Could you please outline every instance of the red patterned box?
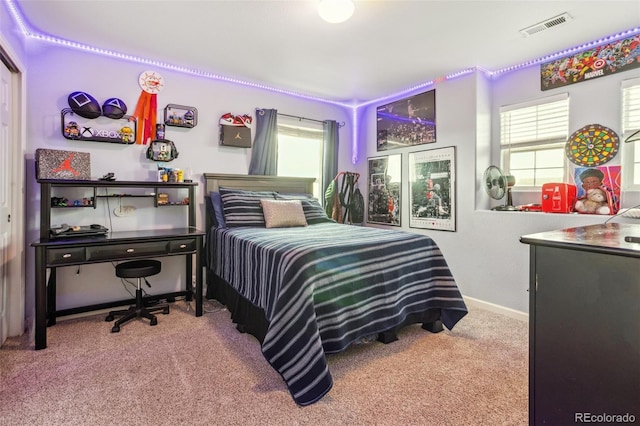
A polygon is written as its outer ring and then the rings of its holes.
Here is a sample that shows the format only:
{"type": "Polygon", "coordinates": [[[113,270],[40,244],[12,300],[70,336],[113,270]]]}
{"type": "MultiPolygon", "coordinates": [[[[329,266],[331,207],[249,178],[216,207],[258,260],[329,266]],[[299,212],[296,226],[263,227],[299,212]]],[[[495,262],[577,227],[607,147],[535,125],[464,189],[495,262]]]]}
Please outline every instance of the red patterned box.
{"type": "Polygon", "coordinates": [[[36,175],[36,179],[81,180],[91,180],[90,153],[38,148],[35,153],[36,175]]]}

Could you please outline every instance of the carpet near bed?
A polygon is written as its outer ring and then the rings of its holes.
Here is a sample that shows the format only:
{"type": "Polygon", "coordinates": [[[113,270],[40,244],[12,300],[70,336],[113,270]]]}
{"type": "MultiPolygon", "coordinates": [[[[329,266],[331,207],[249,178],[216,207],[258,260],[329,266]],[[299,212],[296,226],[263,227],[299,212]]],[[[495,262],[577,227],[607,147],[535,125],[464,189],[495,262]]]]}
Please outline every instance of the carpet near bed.
{"type": "Polygon", "coordinates": [[[453,330],[435,334],[426,332],[417,325],[408,326],[398,331],[399,340],[389,345],[373,342],[352,345],[347,351],[327,356],[335,383],[331,392],[317,403],[301,408],[291,398],[281,378],[264,359],[257,341],[250,335],[238,333],[227,312],[216,302],[205,302],[204,315],[198,318],[180,301],[172,304],[170,315],[159,318],[159,324],[153,328],[141,320],[131,322],[119,333],[111,333],[103,314],[60,321],[48,330],[49,344],[47,350],[35,351],[29,333],[8,339],[0,350],[0,425],[90,425],[94,426],[207,425],[275,426],[286,425],[331,426],[342,425],[488,425],[526,426],[528,422],[528,323],[471,306],[468,314],[453,330]]]}
{"type": "Polygon", "coordinates": [[[376,334],[389,342],[395,338],[396,330],[407,324],[423,321],[423,329],[442,331],[442,323],[450,329],[468,312],[444,257],[433,240],[424,235],[393,229],[383,229],[337,224],[328,218],[324,209],[313,196],[313,178],[204,173],[207,241],[208,292],[223,293],[239,329],[253,333],[259,338],[263,355],[284,380],[294,400],[300,405],[310,405],[322,399],[331,389],[333,380],[326,361],[327,354],[343,351],[359,339],[376,334]],[[306,224],[311,226],[277,230],[281,237],[269,241],[271,230],[261,204],[263,200],[300,200],[306,224]],[[333,231],[311,232],[325,226],[337,227],[333,231]],[[216,290],[216,275],[225,283],[216,290]],[[252,317],[263,317],[257,324],[252,317]]]}
{"type": "MultiPolygon", "coordinates": [[[[341,352],[362,337],[391,331],[412,322],[435,323],[440,319],[449,330],[467,313],[466,307],[444,258],[434,241],[425,236],[413,233],[326,223],[300,228],[284,228],[275,230],[262,228],[228,228],[211,230],[208,236],[209,264],[213,271],[207,276],[217,276],[243,296],[229,296],[229,289],[223,290],[222,302],[233,304],[229,309],[242,330],[251,332],[256,323],[243,318],[248,311],[253,315],[264,313],[265,321],[256,327],[264,356],[281,375],[298,405],[308,405],[316,402],[330,391],[333,381],[326,362],[326,354],[341,352]],[[251,306],[259,308],[256,313],[251,306]]],[[[208,287],[210,297],[216,290],[216,283],[210,279],[208,287]]]]}

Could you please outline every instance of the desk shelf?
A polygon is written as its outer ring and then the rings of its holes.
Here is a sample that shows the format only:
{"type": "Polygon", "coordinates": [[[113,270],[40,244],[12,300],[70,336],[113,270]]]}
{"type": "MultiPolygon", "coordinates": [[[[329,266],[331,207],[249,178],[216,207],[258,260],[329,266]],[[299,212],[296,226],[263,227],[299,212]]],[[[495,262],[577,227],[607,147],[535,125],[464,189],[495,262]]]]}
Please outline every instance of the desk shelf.
{"type": "Polygon", "coordinates": [[[130,198],[153,198],[153,207],[160,207],[179,206],[186,207],[188,211],[187,216],[188,227],[196,227],[195,192],[198,183],[192,182],[166,182],[144,181],[112,181],[90,180],[64,180],[38,179],[41,189],[40,225],[40,240],[48,239],[51,226],[51,209],[82,208],[97,208],[98,200],[130,198]],[[92,205],[85,205],[51,206],[52,188],[72,189],[83,188],[90,190],[95,201],[92,205]],[[188,203],[174,201],[167,204],[158,203],[158,194],[181,189],[188,190],[188,197],[182,197],[180,201],[188,199],[188,203]],[[136,188],[152,192],[149,194],[128,194],[123,190],[136,188]],[[108,194],[111,189],[123,193],[108,194]],[[104,195],[98,195],[99,188],[101,192],[106,191],[104,195]]]}
{"type": "Polygon", "coordinates": [[[59,311],[56,307],[56,269],[60,267],[170,256],[181,256],[185,258],[184,287],[181,291],[154,296],[168,299],[183,295],[188,302],[195,298],[195,316],[202,316],[202,274],[203,270],[202,251],[205,234],[196,228],[196,183],[192,182],[98,181],[81,181],[40,179],[40,239],[30,245],[35,248],[35,350],[46,349],[47,326],[55,325],[56,317],[66,315],[131,304],[131,300],[118,300],[106,303],[92,304],[59,311]],[[103,202],[105,198],[152,198],[154,208],[173,206],[186,207],[188,227],[180,228],[123,231],[97,236],[77,236],[70,238],[51,238],[49,234],[51,226],[52,209],[91,207],[95,209],[99,201],[103,202]],[[57,188],[56,192],[70,192],[79,188],[82,193],[93,192],[93,205],[51,206],[52,188],[57,188]],[[158,204],[158,194],[186,189],[188,193],[188,203],[158,204]],[[119,194],[107,195],[107,190],[116,188],[119,192],[127,188],[137,188],[150,192],[146,194],[119,194]],[[98,189],[105,189],[105,195],[97,195],[98,189]]]}
{"type": "Polygon", "coordinates": [[[143,194],[145,195],[137,194],[112,194],[108,195],[97,195],[97,198],[146,198],[155,197],[155,195],[149,194],[143,194]]]}

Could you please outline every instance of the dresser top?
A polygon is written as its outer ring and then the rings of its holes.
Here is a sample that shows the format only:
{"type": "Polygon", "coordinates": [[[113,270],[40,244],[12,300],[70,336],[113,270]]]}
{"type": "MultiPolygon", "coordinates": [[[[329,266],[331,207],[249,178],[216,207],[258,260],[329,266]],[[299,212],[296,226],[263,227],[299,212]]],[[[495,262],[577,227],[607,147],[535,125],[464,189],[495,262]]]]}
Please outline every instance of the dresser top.
{"type": "Polygon", "coordinates": [[[575,227],[538,233],[523,236],[519,239],[524,244],[547,246],[578,250],[599,252],[640,257],[640,225],[624,223],[609,223],[575,227]],[[633,241],[634,237],[638,242],[629,241],[629,236],[633,241]]]}

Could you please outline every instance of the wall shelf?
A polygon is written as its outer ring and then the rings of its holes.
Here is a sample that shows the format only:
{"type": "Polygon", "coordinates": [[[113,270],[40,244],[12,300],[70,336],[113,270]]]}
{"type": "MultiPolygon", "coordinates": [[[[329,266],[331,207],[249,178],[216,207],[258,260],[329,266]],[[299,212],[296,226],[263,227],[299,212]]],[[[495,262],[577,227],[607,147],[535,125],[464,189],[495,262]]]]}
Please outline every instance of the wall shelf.
{"type": "Polygon", "coordinates": [[[123,144],[133,144],[136,142],[137,127],[137,121],[135,117],[126,115],[119,119],[113,119],[102,116],[94,119],[88,119],[81,117],[76,114],[70,108],[66,108],[61,111],[61,128],[62,134],[66,139],[80,141],[88,141],[103,142],[123,144]]]}
{"type": "Polygon", "coordinates": [[[164,110],[164,124],[167,126],[191,128],[196,127],[198,118],[198,112],[195,107],[173,104],[168,104],[164,110]]]}

